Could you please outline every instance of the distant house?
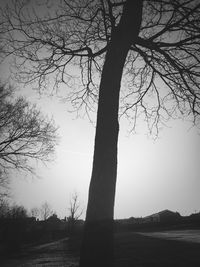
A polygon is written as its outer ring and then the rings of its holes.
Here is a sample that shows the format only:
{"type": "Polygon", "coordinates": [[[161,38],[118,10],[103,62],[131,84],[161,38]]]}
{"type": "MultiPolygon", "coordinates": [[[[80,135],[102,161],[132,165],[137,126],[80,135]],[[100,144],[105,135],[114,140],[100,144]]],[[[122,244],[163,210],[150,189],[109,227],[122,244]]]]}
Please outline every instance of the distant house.
{"type": "Polygon", "coordinates": [[[115,226],[117,230],[124,228],[122,229],[128,229],[132,228],[133,225],[137,225],[143,223],[141,222],[142,218],[138,218],[130,217],[131,218],[121,219],[116,219],[115,222],[115,226]]]}
{"type": "Polygon", "coordinates": [[[76,225],[77,225],[81,227],[84,225],[84,220],[80,219],[76,220],[76,225]]]}
{"type": "Polygon", "coordinates": [[[50,216],[45,222],[45,226],[48,230],[55,231],[57,230],[62,231],[67,229],[67,222],[65,220],[61,220],[58,218],[56,214],[54,214],[50,216]]]}
{"type": "Polygon", "coordinates": [[[147,216],[142,219],[143,223],[160,222],[170,222],[175,221],[181,218],[181,216],[178,212],[174,212],[166,209],[166,210],[161,211],[157,213],[147,216]]]}

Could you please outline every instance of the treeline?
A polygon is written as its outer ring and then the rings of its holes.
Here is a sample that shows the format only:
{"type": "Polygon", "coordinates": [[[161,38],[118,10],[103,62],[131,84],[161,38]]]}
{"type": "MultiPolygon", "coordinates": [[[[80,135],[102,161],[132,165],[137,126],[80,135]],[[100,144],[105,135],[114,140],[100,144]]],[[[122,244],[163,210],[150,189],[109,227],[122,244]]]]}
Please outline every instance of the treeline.
{"type": "MultiPolygon", "coordinates": [[[[61,238],[70,237],[82,231],[83,221],[78,219],[78,217],[74,216],[78,213],[73,211],[73,213],[63,219],[58,218],[55,212],[54,213],[47,202],[43,203],[40,209],[38,208],[31,209],[30,211],[26,210],[23,206],[14,204],[9,204],[9,202],[3,199],[0,203],[0,257],[7,257],[15,253],[19,253],[23,250],[24,246],[35,245],[49,242],[54,241],[61,238]],[[34,214],[40,216],[41,220],[33,216],[34,214]]],[[[71,204],[74,204],[73,200],[71,204]]]]}
{"type": "Polygon", "coordinates": [[[28,226],[33,219],[32,218],[28,216],[28,212],[23,206],[17,205],[10,205],[7,201],[3,200],[5,201],[1,201],[0,208],[0,250],[1,254],[5,256],[7,253],[18,252],[20,249],[22,244],[26,243],[26,235],[28,227],[28,226]]]}

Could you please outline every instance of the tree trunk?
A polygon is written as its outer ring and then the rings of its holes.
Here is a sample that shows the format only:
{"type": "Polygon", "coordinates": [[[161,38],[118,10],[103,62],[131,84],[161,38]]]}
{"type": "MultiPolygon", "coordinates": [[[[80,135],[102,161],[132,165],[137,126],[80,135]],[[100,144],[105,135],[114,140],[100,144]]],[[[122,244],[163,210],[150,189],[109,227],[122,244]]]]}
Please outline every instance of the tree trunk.
{"type": "Polygon", "coordinates": [[[84,234],[81,251],[80,264],[81,267],[114,267],[113,230],[114,203],[117,172],[117,148],[119,128],[118,117],[119,99],[121,79],[124,65],[126,57],[131,45],[138,36],[142,15],[142,0],[128,0],[124,6],[123,13],[120,22],[112,34],[103,69],[100,86],[95,143],[92,174],[89,191],[89,195],[84,234]]]}

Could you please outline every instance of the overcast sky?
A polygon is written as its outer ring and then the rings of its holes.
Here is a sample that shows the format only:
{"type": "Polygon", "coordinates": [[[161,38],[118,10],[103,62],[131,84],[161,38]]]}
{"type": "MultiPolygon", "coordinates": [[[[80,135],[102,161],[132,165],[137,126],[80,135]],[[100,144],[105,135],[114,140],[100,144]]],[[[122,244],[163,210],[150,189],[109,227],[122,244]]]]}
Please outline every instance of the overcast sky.
{"type": "MultiPolygon", "coordinates": [[[[144,216],[166,209],[180,212],[183,216],[200,210],[200,137],[196,128],[191,128],[191,124],[186,121],[176,120],[171,120],[166,127],[161,130],[159,134],[159,138],[155,140],[147,135],[147,130],[143,125],[143,121],[138,121],[139,127],[137,134],[128,134],[128,123],[124,121],[120,126],[117,188],[116,192],[115,213],[115,218],[135,217],[144,216]]],[[[60,102],[56,97],[40,97],[29,88],[21,88],[19,94],[26,96],[29,100],[38,105],[44,113],[54,117],[56,123],[59,127],[60,142],[56,149],[56,156],[55,161],[46,167],[41,165],[36,166],[37,172],[41,178],[30,178],[16,172],[11,176],[11,191],[13,201],[29,209],[32,207],[40,207],[44,201],[48,201],[60,217],[67,216],[70,197],[74,191],[78,192],[82,208],[86,211],[89,183],[91,175],[95,128],[87,118],[83,119],[77,118],[75,114],[68,113],[69,104],[60,102]]],[[[0,65],[0,75],[5,78],[5,65],[0,65]]]]}
{"type": "MultiPolygon", "coordinates": [[[[115,218],[133,217],[143,216],[166,209],[180,212],[183,216],[200,210],[200,166],[199,162],[200,156],[200,137],[196,128],[191,128],[191,124],[186,121],[178,120],[171,120],[167,126],[160,131],[159,137],[155,140],[147,135],[147,128],[139,127],[137,134],[129,134],[128,127],[126,122],[121,123],[119,141],[118,175],[115,208],[115,218]]],[[[61,139],[56,151],[56,160],[47,167],[41,166],[37,166],[38,172],[42,179],[30,179],[18,174],[16,177],[12,177],[12,190],[13,200],[29,209],[29,208],[41,205],[43,201],[48,201],[59,216],[63,217],[67,215],[70,196],[75,191],[79,192],[80,202],[86,211],[88,188],[91,174],[95,128],[87,119],[76,118],[76,115],[68,112],[68,103],[63,104],[55,97],[51,98],[45,97],[41,98],[29,88],[25,88],[19,92],[30,100],[37,103],[44,113],[54,116],[55,121],[60,126],[59,133],[61,139]]],[[[143,125],[143,121],[139,121],[139,125],[143,125]]]]}

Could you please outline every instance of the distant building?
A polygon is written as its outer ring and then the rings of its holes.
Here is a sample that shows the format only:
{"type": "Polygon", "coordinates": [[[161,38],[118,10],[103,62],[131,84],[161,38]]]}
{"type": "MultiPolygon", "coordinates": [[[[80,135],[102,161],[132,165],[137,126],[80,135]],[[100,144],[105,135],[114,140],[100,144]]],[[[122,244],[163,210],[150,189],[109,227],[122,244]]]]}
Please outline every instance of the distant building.
{"type": "Polygon", "coordinates": [[[59,230],[60,231],[66,230],[67,228],[67,222],[63,220],[61,220],[56,216],[58,215],[54,214],[52,215],[45,221],[45,225],[46,229],[53,231],[59,230]]]}
{"type": "Polygon", "coordinates": [[[181,216],[178,212],[174,212],[166,209],[166,210],[161,211],[157,213],[147,216],[142,219],[143,223],[160,222],[171,222],[177,220],[181,218],[181,216]]]}

